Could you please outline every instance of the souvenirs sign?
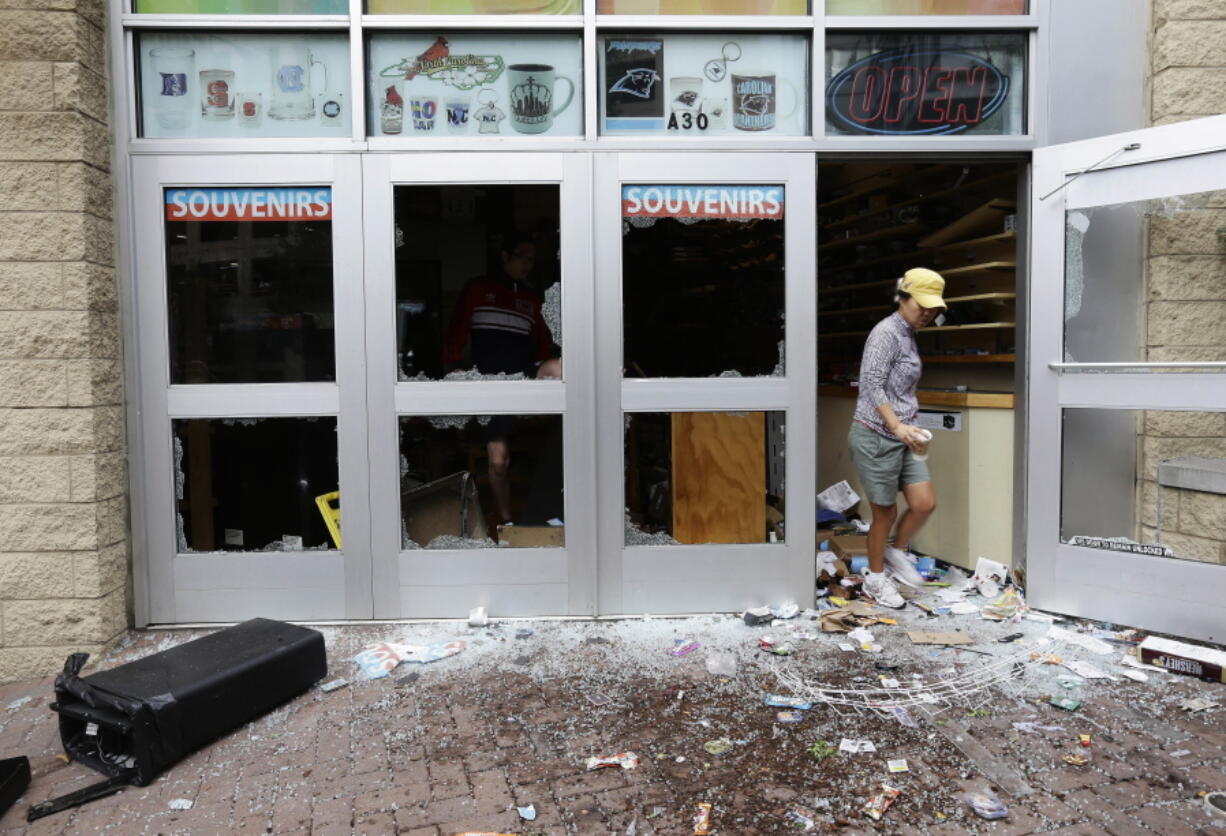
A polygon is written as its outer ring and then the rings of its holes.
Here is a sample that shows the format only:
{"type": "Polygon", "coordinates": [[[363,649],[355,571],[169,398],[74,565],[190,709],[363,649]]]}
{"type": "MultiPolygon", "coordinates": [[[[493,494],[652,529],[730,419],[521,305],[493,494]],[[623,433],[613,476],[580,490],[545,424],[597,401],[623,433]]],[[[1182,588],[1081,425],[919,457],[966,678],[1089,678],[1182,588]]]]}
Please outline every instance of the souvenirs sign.
{"type": "Polygon", "coordinates": [[[881,51],[851,63],[830,80],[826,92],[828,118],[841,129],[861,133],[892,135],[936,135],[958,133],[972,129],[984,122],[1002,107],[1010,91],[1010,78],[989,61],[959,47],[906,47],[881,51]]]}
{"type": "Polygon", "coordinates": [[[170,221],[271,221],[332,220],[332,197],[330,187],[309,188],[223,188],[165,189],[165,220],[170,221]]]}
{"type": "Polygon", "coordinates": [[[746,219],[762,219],[781,220],[784,216],[784,186],[705,185],[697,186],[667,185],[623,185],[623,218],[639,218],[746,219]]]}

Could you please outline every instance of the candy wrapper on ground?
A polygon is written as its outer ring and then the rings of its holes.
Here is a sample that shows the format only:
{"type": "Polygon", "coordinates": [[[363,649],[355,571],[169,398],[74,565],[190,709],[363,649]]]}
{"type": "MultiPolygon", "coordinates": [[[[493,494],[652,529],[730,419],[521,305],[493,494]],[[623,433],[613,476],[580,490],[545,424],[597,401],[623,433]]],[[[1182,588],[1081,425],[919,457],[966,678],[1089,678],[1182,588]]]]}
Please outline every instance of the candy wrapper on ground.
{"type": "Polygon", "coordinates": [[[1026,610],[1027,606],[1021,593],[1014,587],[1010,586],[993,601],[981,607],[981,616],[993,620],[1006,620],[1018,616],[1026,610]]]}
{"type": "Polygon", "coordinates": [[[882,783],[881,792],[870,797],[863,808],[863,812],[875,821],[879,821],[898,796],[901,794],[901,790],[882,783]]]}
{"type": "Polygon", "coordinates": [[[440,660],[459,653],[465,649],[466,645],[464,641],[435,642],[429,645],[409,645],[385,642],[369,645],[353,659],[369,679],[383,678],[402,663],[410,662],[424,664],[440,660]]]}
{"type": "Polygon", "coordinates": [[[697,807],[694,819],[694,832],[695,836],[708,836],[711,832],[711,816],[713,807],[712,803],[702,802],[696,805],[697,807]]]}
{"type": "Polygon", "coordinates": [[[589,771],[602,768],[620,767],[624,770],[635,769],[640,761],[634,752],[625,752],[601,757],[589,757],[586,762],[586,767],[589,771]]]}

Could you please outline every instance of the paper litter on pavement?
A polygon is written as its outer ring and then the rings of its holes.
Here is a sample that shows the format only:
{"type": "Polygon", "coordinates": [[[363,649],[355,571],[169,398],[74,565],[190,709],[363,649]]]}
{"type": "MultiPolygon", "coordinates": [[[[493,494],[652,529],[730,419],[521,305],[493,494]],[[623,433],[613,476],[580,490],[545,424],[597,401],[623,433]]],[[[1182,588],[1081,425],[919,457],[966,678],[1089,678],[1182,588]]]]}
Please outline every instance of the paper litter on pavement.
{"type": "Polygon", "coordinates": [[[908,631],[907,635],[914,644],[960,645],[973,643],[972,639],[965,633],[954,631],[943,632],[933,631],[908,631]]]}
{"type": "Polygon", "coordinates": [[[1115,648],[1103,641],[1088,635],[1064,629],[1056,626],[1051,626],[1046,635],[1050,638],[1079,646],[1098,654],[1103,655],[1115,652],[1115,648]]]}

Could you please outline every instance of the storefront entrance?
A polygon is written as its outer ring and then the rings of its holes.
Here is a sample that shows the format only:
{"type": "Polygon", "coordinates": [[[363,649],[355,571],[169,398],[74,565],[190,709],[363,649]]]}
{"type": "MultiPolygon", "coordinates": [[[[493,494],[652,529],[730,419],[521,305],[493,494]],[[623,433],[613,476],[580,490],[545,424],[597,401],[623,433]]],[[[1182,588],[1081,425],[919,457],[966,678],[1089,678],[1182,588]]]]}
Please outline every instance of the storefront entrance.
{"type": "Polygon", "coordinates": [[[730,609],[804,594],[811,580],[812,526],[786,527],[786,518],[810,520],[814,483],[813,156],[749,155],[417,154],[230,159],[214,178],[197,161],[143,156],[134,161],[138,226],[164,234],[142,236],[137,246],[145,500],[138,503],[149,565],[136,584],[140,620],[157,623],[235,620],[257,615],[294,619],[456,617],[479,605],[498,615],[549,615],[730,609]]]}

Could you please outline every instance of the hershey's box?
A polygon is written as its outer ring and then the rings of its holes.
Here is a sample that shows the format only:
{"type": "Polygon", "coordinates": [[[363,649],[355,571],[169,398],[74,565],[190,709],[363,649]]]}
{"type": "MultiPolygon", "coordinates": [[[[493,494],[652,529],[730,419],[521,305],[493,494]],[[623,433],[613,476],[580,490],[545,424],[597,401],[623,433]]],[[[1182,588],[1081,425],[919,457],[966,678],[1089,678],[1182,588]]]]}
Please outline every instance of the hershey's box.
{"type": "Polygon", "coordinates": [[[1158,666],[1173,672],[1181,673],[1209,680],[1226,683],[1226,652],[1209,648],[1151,636],[1145,639],[1139,646],[1139,654],[1142,662],[1158,666]]]}

